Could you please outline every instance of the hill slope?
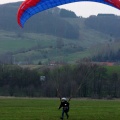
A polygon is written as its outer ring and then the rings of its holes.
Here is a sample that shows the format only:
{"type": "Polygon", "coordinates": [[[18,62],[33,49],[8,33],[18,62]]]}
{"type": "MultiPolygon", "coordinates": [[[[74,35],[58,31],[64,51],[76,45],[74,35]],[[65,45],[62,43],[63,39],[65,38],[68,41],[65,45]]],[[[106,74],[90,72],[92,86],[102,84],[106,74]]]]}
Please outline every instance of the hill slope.
{"type": "Polygon", "coordinates": [[[91,56],[98,53],[98,52],[102,50],[100,49],[105,50],[108,45],[113,49],[118,49],[120,44],[118,30],[120,27],[118,26],[120,17],[118,16],[111,15],[111,18],[109,15],[105,15],[101,16],[101,15],[96,16],[87,18],[82,18],[78,17],[71,11],[67,11],[67,13],[72,12],[72,15],[70,16],[63,14],[67,10],[62,10],[58,8],[54,8],[40,13],[34,16],[29,20],[27,22],[25,25],[24,29],[21,29],[18,25],[16,21],[16,16],[17,10],[21,2],[17,2],[17,3],[6,4],[4,5],[0,5],[0,54],[1,52],[0,60],[1,62],[12,63],[27,64],[38,63],[39,61],[43,63],[47,63],[51,61],[72,62],[74,62],[82,58],[91,56]],[[114,28],[113,30],[111,25],[116,22],[116,24],[114,24],[114,28]],[[105,22],[109,20],[110,18],[110,22],[105,22]],[[106,29],[102,28],[103,25],[106,29]],[[105,24],[101,25],[103,24],[102,23],[107,23],[105,24]]]}

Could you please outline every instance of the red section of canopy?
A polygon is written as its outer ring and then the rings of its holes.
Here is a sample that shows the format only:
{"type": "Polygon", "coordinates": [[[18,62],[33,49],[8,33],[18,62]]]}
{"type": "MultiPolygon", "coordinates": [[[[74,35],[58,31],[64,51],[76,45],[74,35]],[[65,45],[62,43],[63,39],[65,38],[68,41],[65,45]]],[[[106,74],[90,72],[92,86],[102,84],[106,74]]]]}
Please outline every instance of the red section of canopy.
{"type": "Polygon", "coordinates": [[[20,20],[20,19],[24,12],[25,11],[29,8],[34,6],[39,2],[41,1],[39,0],[25,0],[20,6],[18,10],[17,16],[19,16],[17,18],[18,24],[22,27],[20,20]]]}
{"type": "Polygon", "coordinates": [[[120,0],[105,0],[105,2],[107,2],[111,4],[117,8],[120,9],[120,0]]]}

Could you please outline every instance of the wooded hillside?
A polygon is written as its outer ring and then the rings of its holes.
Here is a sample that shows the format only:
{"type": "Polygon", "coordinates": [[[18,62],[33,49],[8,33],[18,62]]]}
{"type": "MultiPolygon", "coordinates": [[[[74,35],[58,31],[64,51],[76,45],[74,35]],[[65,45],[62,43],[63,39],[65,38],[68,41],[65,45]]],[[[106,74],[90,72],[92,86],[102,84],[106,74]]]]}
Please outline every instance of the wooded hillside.
{"type": "Polygon", "coordinates": [[[120,44],[119,23],[120,16],[118,16],[111,14],[100,14],[96,16],[91,16],[88,18],[84,18],[77,16],[74,12],[63,9],[55,8],[47,10],[43,12],[37,14],[29,19],[26,23],[23,29],[18,26],[16,18],[17,11],[19,6],[21,2],[12,3],[1,5],[0,6],[0,63],[15,64],[36,64],[40,63],[44,64],[48,64],[52,62],[67,63],[74,63],[80,59],[87,57],[91,57],[96,56],[101,53],[109,53],[107,51],[118,52],[120,44]]]}

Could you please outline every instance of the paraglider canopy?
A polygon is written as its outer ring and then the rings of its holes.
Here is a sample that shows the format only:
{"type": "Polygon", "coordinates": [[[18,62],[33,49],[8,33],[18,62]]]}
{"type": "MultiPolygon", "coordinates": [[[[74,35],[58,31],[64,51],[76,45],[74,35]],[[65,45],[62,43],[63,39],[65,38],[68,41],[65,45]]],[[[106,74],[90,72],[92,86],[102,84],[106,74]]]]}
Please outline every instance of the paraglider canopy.
{"type": "MultiPolygon", "coordinates": [[[[20,6],[18,10],[17,17],[17,21],[20,26],[23,27],[26,21],[32,16],[37,13],[48,9],[51,8],[61,5],[69,3],[77,2],[82,1],[88,1],[86,0],[25,0],[20,6]]],[[[108,5],[109,5],[118,9],[120,9],[120,0],[89,0],[89,1],[102,3],[108,5]]]]}

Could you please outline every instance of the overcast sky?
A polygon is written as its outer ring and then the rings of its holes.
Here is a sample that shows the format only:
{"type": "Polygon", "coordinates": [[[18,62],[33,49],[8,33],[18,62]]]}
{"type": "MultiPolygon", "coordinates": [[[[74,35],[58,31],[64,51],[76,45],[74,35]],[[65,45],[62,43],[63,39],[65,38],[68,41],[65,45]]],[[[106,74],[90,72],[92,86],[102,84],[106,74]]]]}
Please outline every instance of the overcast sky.
{"type": "MultiPolygon", "coordinates": [[[[77,2],[75,3],[68,4],[64,5],[58,7],[62,8],[66,8],[65,9],[73,11],[79,16],[87,17],[91,15],[97,15],[99,13],[107,13],[111,14],[120,15],[120,10],[117,9],[110,6],[99,3],[89,2],[77,2]]],[[[23,1],[25,0],[0,0],[0,4],[2,4],[12,2],[23,1]]]]}

